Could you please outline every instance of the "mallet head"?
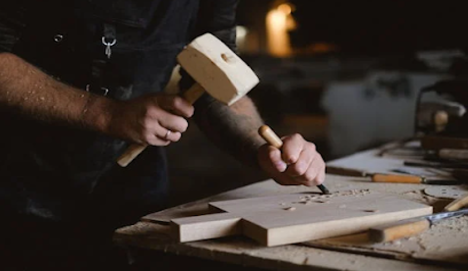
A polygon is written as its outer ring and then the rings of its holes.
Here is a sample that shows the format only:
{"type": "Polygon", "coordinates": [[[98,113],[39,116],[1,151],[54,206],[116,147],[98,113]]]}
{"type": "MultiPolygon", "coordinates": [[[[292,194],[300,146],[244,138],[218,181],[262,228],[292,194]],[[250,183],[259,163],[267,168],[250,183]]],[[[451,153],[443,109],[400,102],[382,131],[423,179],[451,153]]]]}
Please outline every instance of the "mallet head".
{"type": "Polygon", "coordinates": [[[250,67],[220,40],[211,34],[207,33],[197,38],[184,48],[184,50],[178,55],[177,59],[182,68],[213,97],[218,100],[230,106],[249,92],[254,87],[259,83],[259,79],[250,67]]]}

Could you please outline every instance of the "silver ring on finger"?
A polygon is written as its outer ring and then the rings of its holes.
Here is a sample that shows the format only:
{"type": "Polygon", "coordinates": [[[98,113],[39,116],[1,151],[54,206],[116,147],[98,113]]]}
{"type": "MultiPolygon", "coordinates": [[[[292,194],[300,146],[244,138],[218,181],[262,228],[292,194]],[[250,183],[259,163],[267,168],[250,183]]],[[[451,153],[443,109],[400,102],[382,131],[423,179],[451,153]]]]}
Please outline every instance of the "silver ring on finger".
{"type": "Polygon", "coordinates": [[[164,138],[167,140],[170,140],[168,139],[172,132],[172,131],[168,129],[164,138]]]}

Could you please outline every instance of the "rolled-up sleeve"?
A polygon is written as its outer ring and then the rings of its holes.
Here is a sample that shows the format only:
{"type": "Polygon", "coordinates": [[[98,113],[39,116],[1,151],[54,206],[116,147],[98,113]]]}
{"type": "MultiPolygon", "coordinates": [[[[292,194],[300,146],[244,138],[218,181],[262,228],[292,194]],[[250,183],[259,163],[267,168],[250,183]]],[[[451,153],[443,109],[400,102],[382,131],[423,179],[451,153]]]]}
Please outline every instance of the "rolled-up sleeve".
{"type": "MultiPolygon", "coordinates": [[[[235,52],[237,52],[236,39],[236,28],[237,22],[236,17],[236,13],[239,0],[200,0],[200,6],[194,38],[205,33],[211,33],[225,43],[229,48],[235,52]]],[[[181,89],[188,89],[193,83],[193,81],[183,69],[181,69],[182,78],[180,84],[181,89]]]]}

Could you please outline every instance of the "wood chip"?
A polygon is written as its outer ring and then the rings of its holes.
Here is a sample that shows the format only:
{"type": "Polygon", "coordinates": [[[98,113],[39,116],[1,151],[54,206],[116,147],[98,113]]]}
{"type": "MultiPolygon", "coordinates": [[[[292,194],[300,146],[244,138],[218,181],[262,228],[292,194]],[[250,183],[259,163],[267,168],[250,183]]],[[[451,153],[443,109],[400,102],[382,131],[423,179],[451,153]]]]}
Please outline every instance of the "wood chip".
{"type": "Polygon", "coordinates": [[[324,200],[316,200],[313,202],[320,203],[328,203],[328,201],[324,200]]]}
{"type": "Polygon", "coordinates": [[[367,210],[363,210],[364,212],[375,213],[379,211],[377,210],[375,210],[369,209],[367,210]]]}

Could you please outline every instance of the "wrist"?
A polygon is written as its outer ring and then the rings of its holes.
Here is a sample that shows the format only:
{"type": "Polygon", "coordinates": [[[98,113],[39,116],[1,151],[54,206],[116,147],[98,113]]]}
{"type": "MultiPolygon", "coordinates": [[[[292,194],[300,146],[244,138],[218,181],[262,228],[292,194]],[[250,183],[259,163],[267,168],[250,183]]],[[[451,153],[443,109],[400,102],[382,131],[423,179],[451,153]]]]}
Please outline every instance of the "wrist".
{"type": "Polygon", "coordinates": [[[259,142],[255,141],[254,143],[253,141],[248,144],[244,145],[241,151],[242,154],[243,152],[244,158],[245,164],[246,164],[254,168],[261,170],[262,168],[260,162],[259,150],[263,144],[264,146],[264,142],[259,142]]]}
{"type": "Polygon", "coordinates": [[[112,99],[96,95],[91,93],[87,93],[88,97],[82,111],[83,118],[85,122],[85,125],[98,132],[109,135],[112,134],[112,129],[113,123],[116,118],[118,110],[117,110],[119,102],[112,99]]]}

